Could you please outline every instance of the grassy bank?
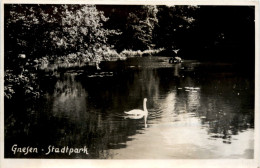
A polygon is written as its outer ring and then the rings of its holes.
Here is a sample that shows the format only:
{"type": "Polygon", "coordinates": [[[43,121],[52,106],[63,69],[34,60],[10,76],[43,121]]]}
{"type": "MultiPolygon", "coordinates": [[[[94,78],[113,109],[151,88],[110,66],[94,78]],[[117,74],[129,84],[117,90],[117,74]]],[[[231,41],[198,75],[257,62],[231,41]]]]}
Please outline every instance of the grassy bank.
{"type": "Polygon", "coordinates": [[[148,56],[152,56],[156,55],[164,50],[163,48],[158,48],[160,49],[151,49],[142,51],[140,50],[135,51],[131,50],[124,50],[119,54],[121,55],[127,57],[125,58],[132,57],[137,57],[148,56]]]}

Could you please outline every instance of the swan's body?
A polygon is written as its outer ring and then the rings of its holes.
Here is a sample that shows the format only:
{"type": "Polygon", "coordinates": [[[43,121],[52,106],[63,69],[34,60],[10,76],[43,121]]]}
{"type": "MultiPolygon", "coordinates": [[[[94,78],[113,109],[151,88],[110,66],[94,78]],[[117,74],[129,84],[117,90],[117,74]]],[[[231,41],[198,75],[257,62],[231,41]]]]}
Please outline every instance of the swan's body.
{"type": "Polygon", "coordinates": [[[126,112],[124,112],[130,116],[125,117],[127,118],[134,119],[140,119],[144,117],[145,123],[145,127],[147,127],[146,120],[147,122],[148,111],[146,106],[147,98],[144,98],[143,105],[144,110],[136,109],[126,112]]]}
{"type": "Polygon", "coordinates": [[[129,115],[133,115],[137,116],[141,115],[145,115],[147,111],[142,110],[138,109],[136,109],[126,112],[125,113],[129,115]]]}

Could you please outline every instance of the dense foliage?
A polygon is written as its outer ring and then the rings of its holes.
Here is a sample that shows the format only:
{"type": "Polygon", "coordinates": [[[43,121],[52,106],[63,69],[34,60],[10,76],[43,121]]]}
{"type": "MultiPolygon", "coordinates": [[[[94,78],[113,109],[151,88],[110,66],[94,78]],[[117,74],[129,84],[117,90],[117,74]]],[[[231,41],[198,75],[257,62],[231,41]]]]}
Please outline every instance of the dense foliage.
{"type": "Polygon", "coordinates": [[[11,5],[5,5],[5,60],[7,66],[15,62],[17,65],[17,58],[18,54],[25,54],[27,61],[31,62],[47,56],[48,60],[55,59],[71,54],[76,54],[77,60],[92,61],[96,62],[109,59],[109,53],[113,53],[118,56],[113,50],[113,46],[119,52],[126,50],[141,51],[159,48],[173,49],[177,47],[179,33],[191,27],[195,19],[190,11],[193,11],[197,8],[193,6],[154,6],[148,5],[118,6],[72,5],[28,5],[15,4],[11,5]]]}
{"type": "Polygon", "coordinates": [[[187,36],[192,29],[196,26],[196,19],[197,21],[196,12],[198,12],[199,7],[195,6],[158,6],[158,14],[157,16],[159,21],[155,28],[154,39],[154,43],[155,43],[157,47],[164,47],[170,55],[172,51],[176,49],[181,49],[190,44],[188,44],[190,40],[190,36],[187,36]]]}
{"type": "MultiPolygon", "coordinates": [[[[37,71],[39,66],[46,67],[50,63],[73,63],[78,64],[91,62],[95,64],[98,70],[100,61],[122,59],[133,56],[158,55],[158,54],[172,56],[177,50],[179,56],[186,58],[198,59],[199,58],[209,58],[209,54],[215,58],[227,57],[234,59],[239,53],[248,54],[254,54],[254,8],[250,7],[223,7],[181,6],[125,5],[59,5],[29,4],[4,4],[4,30],[5,78],[5,89],[6,97],[9,98],[17,91],[13,88],[22,88],[26,93],[33,92],[38,89],[23,89],[26,88],[36,88],[37,71]],[[36,78],[31,78],[26,71],[33,73],[36,78]],[[19,84],[22,87],[14,87],[19,84]],[[221,9],[222,13],[218,13],[221,9]]],[[[243,61],[244,57],[239,57],[243,61]]]]}
{"type": "Polygon", "coordinates": [[[196,17],[195,13],[198,8],[197,6],[139,6],[135,5],[129,6],[104,6],[97,6],[98,9],[104,11],[104,15],[111,18],[103,25],[109,29],[118,29],[123,33],[118,37],[114,38],[110,38],[108,42],[115,46],[115,49],[120,52],[125,49],[130,50],[142,50],[158,48],[164,48],[171,51],[176,48],[181,46],[177,44],[181,42],[180,37],[188,31],[185,30],[191,29],[194,25],[196,17]]]}
{"type": "Polygon", "coordinates": [[[94,61],[103,59],[103,51],[108,51],[107,40],[107,36],[118,34],[116,31],[112,30],[104,29],[102,25],[107,19],[102,12],[98,11],[94,5],[5,5],[5,31],[7,36],[5,37],[6,47],[5,46],[6,61],[11,62],[17,60],[17,54],[26,54],[27,59],[36,59],[44,56],[55,57],[67,55],[73,53],[78,53],[80,58],[94,61]]]}
{"type": "Polygon", "coordinates": [[[109,60],[110,55],[117,56],[111,47],[107,43],[108,36],[120,34],[113,30],[103,29],[103,23],[107,21],[107,19],[102,12],[98,11],[94,5],[27,5],[16,4],[12,5],[5,5],[5,74],[5,92],[6,98],[11,98],[13,94],[19,90],[23,90],[26,94],[30,92],[36,94],[35,89],[25,89],[28,88],[35,88],[34,86],[35,80],[29,76],[33,74],[37,77],[36,72],[26,73],[24,72],[32,70],[30,68],[36,65],[47,64],[51,61],[61,60],[69,62],[96,62],[97,64],[102,60],[109,60]]]}

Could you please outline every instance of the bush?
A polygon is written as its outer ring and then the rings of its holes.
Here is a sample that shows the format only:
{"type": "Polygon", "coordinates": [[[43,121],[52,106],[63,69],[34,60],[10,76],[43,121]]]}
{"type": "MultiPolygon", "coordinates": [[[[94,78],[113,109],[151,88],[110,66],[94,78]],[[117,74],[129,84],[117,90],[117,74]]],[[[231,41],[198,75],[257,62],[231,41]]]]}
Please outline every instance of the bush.
{"type": "Polygon", "coordinates": [[[40,97],[40,93],[39,86],[37,82],[37,77],[35,73],[32,73],[27,70],[25,70],[23,74],[12,74],[14,73],[10,70],[6,70],[5,72],[4,83],[4,94],[5,98],[10,99],[12,99],[15,93],[19,92],[23,95],[27,97],[39,98],[40,97]]]}
{"type": "Polygon", "coordinates": [[[155,55],[164,50],[164,48],[159,48],[161,49],[151,49],[142,51],[138,50],[137,51],[129,50],[124,50],[119,54],[125,57],[135,57],[150,56],[155,55]]]}
{"type": "Polygon", "coordinates": [[[107,49],[103,54],[105,59],[106,60],[112,61],[119,60],[123,60],[127,58],[123,55],[118,54],[116,50],[108,48],[107,49]]]}
{"type": "Polygon", "coordinates": [[[112,49],[109,47],[104,46],[98,51],[97,51],[94,53],[86,51],[74,53],[71,53],[65,56],[58,57],[56,62],[59,64],[69,63],[67,64],[82,63],[84,64],[89,63],[87,64],[91,63],[103,61],[108,61],[123,60],[127,58],[123,55],[118,54],[116,50],[112,49]]]}

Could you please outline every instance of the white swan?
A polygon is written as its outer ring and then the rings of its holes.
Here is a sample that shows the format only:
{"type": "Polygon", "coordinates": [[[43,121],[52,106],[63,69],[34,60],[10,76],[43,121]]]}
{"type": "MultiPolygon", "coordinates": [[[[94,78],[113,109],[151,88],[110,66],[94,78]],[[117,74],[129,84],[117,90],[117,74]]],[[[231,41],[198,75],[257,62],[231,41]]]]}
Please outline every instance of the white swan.
{"type": "Polygon", "coordinates": [[[144,117],[145,125],[145,127],[147,127],[147,123],[146,123],[147,121],[148,111],[146,106],[147,98],[144,98],[143,102],[143,106],[144,110],[136,109],[126,112],[124,112],[130,116],[127,116],[127,118],[134,119],[140,119],[144,117]]]}

